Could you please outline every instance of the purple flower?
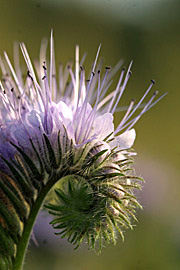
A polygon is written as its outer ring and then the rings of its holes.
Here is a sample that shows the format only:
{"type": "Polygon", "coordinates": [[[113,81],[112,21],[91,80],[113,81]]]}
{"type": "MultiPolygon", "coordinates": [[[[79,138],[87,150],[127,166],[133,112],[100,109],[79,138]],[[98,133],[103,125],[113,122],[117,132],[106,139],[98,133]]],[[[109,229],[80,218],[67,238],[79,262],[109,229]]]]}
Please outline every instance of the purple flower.
{"type": "Polygon", "coordinates": [[[20,45],[27,67],[27,75],[24,80],[24,74],[20,67],[15,63],[16,70],[15,71],[6,53],[4,54],[5,59],[0,58],[0,64],[3,75],[2,83],[0,83],[1,93],[0,128],[0,143],[1,155],[9,156],[11,152],[14,154],[14,150],[9,143],[10,141],[22,147],[28,153],[34,152],[30,139],[31,139],[37,147],[42,147],[42,134],[46,134],[53,145],[59,131],[61,135],[61,141],[66,131],[69,140],[71,140],[75,148],[83,148],[87,143],[91,146],[97,142],[103,140],[111,134],[110,148],[117,147],[119,150],[132,148],[135,138],[135,130],[132,128],[142,115],[155,104],[154,99],[157,93],[156,91],[144,106],[140,113],[134,116],[154,84],[153,80],[148,89],[137,105],[134,105],[134,100],[132,100],[118,127],[114,129],[113,119],[113,115],[117,107],[122,96],[131,74],[131,63],[126,73],[124,68],[121,72],[117,86],[110,94],[106,96],[107,91],[112,83],[112,77],[119,69],[120,63],[111,70],[107,66],[103,75],[101,65],[97,63],[101,45],[99,47],[93,67],[88,82],[85,78],[85,71],[83,67],[84,57],[79,64],[79,47],[76,46],[75,72],[70,65],[66,66],[64,71],[62,65],[59,66],[58,77],[56,71],[54,51],[53,37],[51,32],[50,61],[48,68],[45,61],[46,57],[46,44],[42,43],[40,54],[40,63],[36,63],[36,68],[34,69],[24,43],[20,45]],[[40,146],[37,146],[38,142],[40,146]]]}
{"type": "Polygon", "coordinates": [[[36,218],[40,205],[46,197],[47,206],[50,213],[56,217],[52,222],[53,227],[61,230],[56,234],[61,234],[78,247],[84,237],[88,240],[90,247],[94,248],[97,240],[99,240],[101,250],[102,240],[116,242],[115,232],[119,231],[122,237],[124,228],[131,227],[131,218],[136,219],[134,212],[136,207],[140,206],[134,194],[134,189],[141,187],[136,181],[141,180],[131,172],[132,156],[136,154],[132,149],[136,135],[134,126],[141,116],[159,101],[163,96],[155,100],[157,92],[153,94],[145,104],[144,101],[154,84],[153,80],[143,96],[136,104],[133,99],[122,114],[122,118],[118,126],[114,127],[113,116],[119,105],[122,96],[131,75],[131,62],[126,72],[122,68],[117,85],[111,92],[107,94],[112,83],[113,77],[120,69],[121,61],[112,70],[108,67],[102,68],[102,62],[98,60],[101,46],[99,46],[91,72],[87,80],[83,65],[85,56],[79,62],[79,47],[76,45],[75,58],[75,67],[70,63],[65,68],[60,64],[57,72],[56,69],[53,36],[51,31],[50,48],[50,60],[46,60],[47,41],[43,41],[40,52],[40,62],[35,61],[34,68],[24,43],[20,44],[21,49],[26,65],[26,69],[20,67],[18,48],[15,55],[16,60],[13,67],[6,53],[0,60],[0,65],[2,72],[2,79],[0,83],[0,188],[0,216],[0,228],[1,238],[0,243],[7,260],[0,256],[0,269],[1,263],[7,263],[7,269],[11,269],[12,262],[17,252],[17,260],[13,265],[21,265],[21,259],[22,247],[28,236],[27,230],[32,227],[29,222],[36,218]],[[63,185],[58,186],[58,182],[61,178],[68,179],[63,185]],[[53,186],[55,194],[51,192],[46,196],[53,186]],[[9,252],[8,245],[14,247],[9,252]]]}

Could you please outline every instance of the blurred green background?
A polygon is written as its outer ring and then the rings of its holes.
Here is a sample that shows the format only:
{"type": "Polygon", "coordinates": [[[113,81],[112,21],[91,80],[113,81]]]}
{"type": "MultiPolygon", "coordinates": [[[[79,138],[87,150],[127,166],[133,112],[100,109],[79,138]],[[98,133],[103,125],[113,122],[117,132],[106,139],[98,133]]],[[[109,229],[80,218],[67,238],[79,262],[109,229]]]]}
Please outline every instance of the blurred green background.
{"type": "MultiPolygon", "coordinates": [[[[76,252],[66,241],[53,237],[53,233],[48,223],[49,219],[41,214],[35,227],[34,233],[38,242],[38,247],[31,241],[24,270],[89,270],[93,269],[104,270],[138,270],[155,269],[172,270],[180,269],[180,183],[180,97],[179,81],[180,80],[180,1],[170,0],[71,0],[0,0],[0,55],[5,49],[13,60],[13,41],[24,41],[33,59],[38,57],[41,38],[50,36],[50,29],[54,28],[56,59],[64,63],[74,56],[74,48],[77,42],[80,46],[81,57],[84,52],[88,52],[86,64],[89,68],[93,60],[99,44],[102,43],[101,56],[104,56],[106,65],[114,66],[119,59],[123,58],[126,67],[132,58],[134,62],[132,69],[133,73],[122,101],[121,106],[127,105],[132,98],[138,99],[149,85],[150,79],[157,80],[153,90],[159,90],[161,95],[168,90],[168,95],[146,114],[136,125],[137,137],[134,147],[138,154],[135,165],[137,171],[146,181],[142,192],[138,194],[140,202],[143,204],[144,210],[138,213],[139,222],[133,231],[127,231],[125,235],[125,243],[119,241],[116,247],[109,247],[103,250],[102,255],[98,256],[87,250],[86,244],[76,252]]],[[[118,112],[115,116],[116,125],[122,115],[118,112]]]]}

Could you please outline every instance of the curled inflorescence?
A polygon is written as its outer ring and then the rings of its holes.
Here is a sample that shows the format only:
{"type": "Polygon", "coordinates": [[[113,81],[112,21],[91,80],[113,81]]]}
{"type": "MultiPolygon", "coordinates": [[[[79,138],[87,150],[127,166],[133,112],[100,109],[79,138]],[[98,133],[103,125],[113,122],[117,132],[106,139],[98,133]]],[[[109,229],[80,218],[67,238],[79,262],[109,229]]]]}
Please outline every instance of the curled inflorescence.
{"type": "Polygon", "coordinates": [[[43,40],[40,52],[40,60],[33,65],[24,43],[20,44],[21,49],[27,68],[25,77],[19,64],[18,51],[16,51],[14,68],[5,52],[4,58],[0,58],[0,65],[2,72],[2,79],[0,83],[0,229],[0,269],[11,269],[20,251],[28,227],[36,210],[46,197],[46,208],[54,217],[52,224],[58,234],[66,236],[77,248],[84,238],[88,241],[90,247],[94,249],[98,245],[99,251],[105,242],[116,242],[116,231],[120,233],[123,239],[123,232],[126,227],[132,228],[131,220],[135,218],[135,208],[139,206],[133,190],[140,187],[139,180],[131,168],[135,152],[131,149],[135,139],[135,131],[133,127],[140,117],[162,98],[156,99],[156,91],[144,105],[145,99],[154,84],[153,80],[145,93],[136,105],[133,99],[124,114],[118,126],[114,128],[113,115],[117,108],[131,74],[131,63],[127,71],[123,68],[116,87],[109,93],[108,91],[112,83],[113,76],[120,69],[121,61],[112,69],[106,67],[103,73],[102,61],[97,61],[100,51],[99,47],[88,81],[83,67],[85,56],[79,63],[79,47],[76,45],[75,68],[70,62],[64,69],[61,63],[57,73],[55,61],[53,37],[51,32],[50,47],[50,58],[49,63],[46,59],[47,42],[43,40]],[[137,115],[137,110],[141,108],[141,110],[137,115]]]}

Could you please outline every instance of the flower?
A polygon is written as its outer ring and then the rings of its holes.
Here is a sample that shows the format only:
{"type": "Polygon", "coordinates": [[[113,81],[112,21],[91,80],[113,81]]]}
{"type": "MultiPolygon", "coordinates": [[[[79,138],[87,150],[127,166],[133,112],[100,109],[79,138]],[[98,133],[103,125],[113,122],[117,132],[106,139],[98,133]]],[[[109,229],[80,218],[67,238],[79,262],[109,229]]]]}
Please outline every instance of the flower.
{"type": "MultiPolygon", "coordinates": [[[[0,95],[1,99],[0,110],[0,165],[1,177],[0,184],[1,188],[0,211],[1,215],[0,222],[0,231],[2,235],[0,242],[0,247],[8,262],[12,263],[11,258],[18,254],[18,245],[23,241],[29,218],[34,213],[35,205],[44,199],[50,189],[55,185],[56,200],[54,204],[54,196],[47,196],[46,207],[55,218],[52,222],[54,228],[61,231],[57,233],[68,237],[69,241],[78,246],[84,238],[88,240],[90,247],[94,248],[97,240],[99,240],[101,249],[103,239],[107,242],[116,241],[115,231],[118,230],[123,238],[123,230],[127,227],[132,228],[131,217],[135,218],[135,207],[139,205],[134,194],[133,190],[141,186],[136,182],[140,179],[130,172],[130,165],[132,161],[132,156],[136,153],[131,150],[136,136],[134,126],[141,116],[159,101],[162,97],[154,101],[157,93],[156,91],[144,106],[143,102],[154,84],[153,80],[143,96],[137,104],[132,99],[119,125],[115,128],[113,122],[113,117],[131,74],[131,63],[127,71],[123,67],[116,87],[110,94],[106,94],[111,85],[113,76],[120,68],[120,62],[112,69],[106,66],[104,74],[102,64],[98,59],[101,46],[99,46],[89,79],[86,80],[83,64],[84,56],[79,64],[79,47],[76,45],[75,62],[75,67],[73,72],[72,64],[68,64],[65,68],[60,64],[58,72],[56,71],[53,36],[51,31],[50,48],[50,62],[46,61],[46,55],[47,41],[42,43],[40,54],[40,62],[35,64],[34,69],[25,45],[20,44],[27,68],[27,74],[25,78],[17,57],[14,69],[6,53],[0,60],[0,65],[2,72],[2,80],[0,84],[0,95]],[[60,178],[68,179],[60,189],[57,183],[60,178]],[[11,242],[15,242],[10,253],[8,248],[11,242]],[[139,114],[134,115],[142,105],[142,109],[139,114]]],[[[4,264],[5,257],[0,257],[4,264]]]]}

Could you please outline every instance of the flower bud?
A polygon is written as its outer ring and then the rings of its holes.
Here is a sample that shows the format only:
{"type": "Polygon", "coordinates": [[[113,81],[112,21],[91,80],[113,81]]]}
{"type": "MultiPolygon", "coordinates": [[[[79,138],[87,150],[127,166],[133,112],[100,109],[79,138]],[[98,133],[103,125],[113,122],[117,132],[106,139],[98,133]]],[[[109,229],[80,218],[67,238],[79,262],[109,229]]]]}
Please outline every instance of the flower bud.
{"type": "Polygon", "coordinates": [[[112,155],[113,161],[114,162],[118,162],[126,159],[126,158],[121,152],[117,152],[112,155]]]}
{"type": "Polygon", "coordinates": [[[87,155],[86,160],[88,161],[92,161],[95,166],[97,167],[100,163],[104,161],[111,152],[110,146],[105,142],[103,141],[100,141],[96,142],[90,150],[88,154],[87,155]]]}
{"type": "Polygon", "coordinates": [[[118,216],[119,215],[119,211],[113,206],[109,204],[108,203],[107,207],[110,212],[113,216],[118,216]]]}
{"type": "Polygon", "coordinates": [[[123,198],[125,194],[124,190],[121,185],[117,184],[114,184],[113,187],[109,187],[107,190],[109,195],[115,199],[119,200],[123,198]]]}
{"type": "Polygon", "coordinates": [[[109,164],[103,168],[103,173],[107,175],[114,174],[120,172],[120,168],[117,164],[113,163],[111,163],[109,164]]]}

